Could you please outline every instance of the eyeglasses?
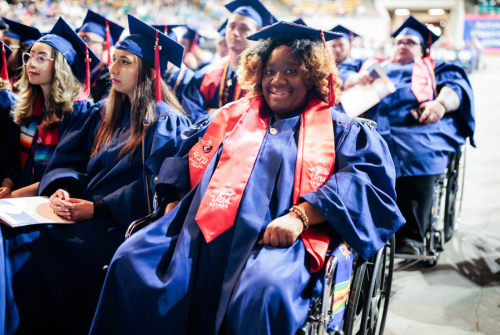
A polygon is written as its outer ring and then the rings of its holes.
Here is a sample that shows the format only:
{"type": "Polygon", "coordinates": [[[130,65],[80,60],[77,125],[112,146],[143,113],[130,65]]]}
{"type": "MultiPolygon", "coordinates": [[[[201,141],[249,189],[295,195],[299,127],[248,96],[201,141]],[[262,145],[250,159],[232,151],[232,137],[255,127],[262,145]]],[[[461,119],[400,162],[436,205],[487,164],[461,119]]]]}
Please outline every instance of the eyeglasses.
{"type": "Polygon", "coordinates": [[[87,44],[97,43],[101,44],[105,42],[103,41],[99,41],[90,39],[88,36],[84,36],[82,37],[81,37],[83,41],[87,44]]]}
{"type": "Polygon", "coordinates": [[[48,61],[54,61],[54,59],[47,56],[41,55],[39,55],[33,58],[29,53],[24,53],[22,58],[23,62],[24,65],[28,65],[29,62],[33,60],[34,62],[34,66],[39,67],[43,67],[47,65],[48,63],[48,61]]]}
{"type": "Polygon", "coordinates": [[[404,46],[402,45],[409,47],[414,46],[420,44],[415,41],[411,39],[401,39],[397,41],[396,40],[395,45],[399,47],[400,46],[404,46]]]}

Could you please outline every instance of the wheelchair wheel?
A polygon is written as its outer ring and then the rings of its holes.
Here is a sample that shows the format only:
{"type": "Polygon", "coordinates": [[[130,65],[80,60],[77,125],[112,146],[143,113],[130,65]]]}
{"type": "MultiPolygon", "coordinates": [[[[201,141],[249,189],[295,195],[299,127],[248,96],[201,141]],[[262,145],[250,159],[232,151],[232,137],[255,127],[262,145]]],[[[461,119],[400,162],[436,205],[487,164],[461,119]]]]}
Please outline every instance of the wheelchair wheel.
{"type": "Polygon", "coordinates": [[[375,255],[366,261],[362,260],[359,256],[354,266],[354,274],[345,315],[343,330],[345,335],[383,335],[389,304],[389,299],[391,290],[394,265],[395,243],[395,238],[393,235],[389,242],[375,255]]]}
{"type": "Polygon", "coordinates": [[[463,145],[457,153],[450,157],[450,167],[447,174],[448,178],[446,189],[446,195],[444,223],[444,238],[445,242],[448,242],[459,228],[464,186],[465,170],[465,164],[466,154],[465,145],[463,145]]]}

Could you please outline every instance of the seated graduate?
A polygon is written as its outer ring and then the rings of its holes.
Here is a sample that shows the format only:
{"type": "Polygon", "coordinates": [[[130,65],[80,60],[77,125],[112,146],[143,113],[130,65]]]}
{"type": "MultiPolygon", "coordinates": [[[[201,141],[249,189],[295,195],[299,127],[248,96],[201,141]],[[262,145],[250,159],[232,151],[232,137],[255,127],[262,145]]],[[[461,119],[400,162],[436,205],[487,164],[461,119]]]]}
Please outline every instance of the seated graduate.
{"type": "Polygon", "coordinates": [[[3,21],[8,25],[8,29],[1,38],[4,43],[12,49],[12,53],[7,62],[11,86],[14,93],[18,93],[17,89],[14,85],[21,77],[23,67],[22,56],[34,42],[43,36],[37,28],[28,26],[2,16],[3,21]]]}
{"type": "Polygon", "coordinates": [[[398,205],[407,223],[396,235],[398,253],[419,254],[423,252],[423,241],[429,228],[434,186],[437,180],[447,167],[450,154],[456,152],[461,145],[465,144],[467,136],[474,146],[473,136],[475,127],[473,93],[467,74],[459,65],[446,61],[434,62],[430,57],[430,47],[439,37],[433,34],[428,28],[413,17],[409,17],[392,35],[395,39],[395,48],[390,60],[370,59],[365,62],[358,75],[351,76],[344,84],[345,88],[361,83],[365,80],[372,81],[367,71],[373,64],[379,64],[395,86],[397,90],[365,113],[365,117],[374,120],[378,123],[378,130],[387,142],[395,164],[397,174],[396,187],[398,205]]]}
{"type": "MultiPolygon", "coordinates": [[[[161,201],[176,201],[174,189],[186,195],[179,204],[159,220],[131,236],[117,251],[110,265],[90,334],[198,334],[294,334],[307,316],[313,287],[319,280],[329,242],[343,239],[365,259],[378,251],[404,222],[396,206],[394,184],[395,172],[388,148],[380,135],[367,123],[352,119],[330,108],[339,92],[340,83],[333,60],[326,49],[319,30],[280,22],[247,37],[258,42],[242,54],[238,77],[250,95],[207,116],[185,133],[178,156],[169,158],[163,163],[156,189],[161,201]]],[[[336,34],[325,32],[326,39],[336,38],[336,34]]]]}
{"type": "Polygon", "coordinates": [[[227,19],[218,29],[219,35],[220,35],[216,40],[215,42],[216,46],[216,54],[217,60],[221,59],[228,56],[229,55],[229,51],[226,39],[226,29],[228,21],[227,19]]]}
{"type": "Polygon", "coordinates": [[[76,30],[78,34],[94,53],[102,60],[91,72],[91,93],[90,95],[94,102],[100,101],[108,94],[111,84],[109,70],[111,63],[111,47],[117,43],[124,29],[123,27],[107,19],[103,16],[89,9],[81,27],[76,30]]]}
{"type": "Polygon", "coordinates": [[[19,145],[19,128],[11,119],[10,114],[16,103],[16,95],[11,92],[11,86],[9,80],[7,66],[7,61],[13,51],[1,41],[2,56],[0,58],[1,67],[0,76],[0,180],[2,181],[0,187],[0,198],[8,197],[12,189],[12,180],[17,179],[13,176],[18,173],[16,159],[19,153],[18,149],[19,145]]]}
{"type": "Polygon", "coordinates": [[[359,35],[341,25],[338,25],[333,28],[330,31],[341,34],[342,36],[341,38],[333,40],[327,44],[331,53],[333,54],[338,70],[338,74],[344,83],[348,77],[352,75],[357,73],[363,64],[363,60],[358,59],[354,59],[350,57],[350,51],[352,47],[351,43],[353,38],[359,37],[359,35]]]}
{"type": "Polygon", "coordinates": [[[237,0],[224,5],[231,13],[226,26],[226,39],[229,50],[229,56],[221,59],[196,72],[193,78],[184,91],[182,103],[184,110],[189,113],[190,117],[193,122],[197,122],[208,113],[211,113],[229,103],[237,100],[246,94],[237,80],[236,72],[239,66],[239,62],[240,54],[253,42],[246,39],[246,37],[256,32],[260,29],[277,21],[259,0],[237,0]]]}
{"type": "MultiPolygon", "coordinates": [[[[85,82],[87,75],[86,67],[90,70],[101,60],[89,50],[88,55],[90,62],[86,61],[86,45],[61,17],[50,33],[38,39],[23,56],[24,68],[21,77],[15,85],[18,90],[18,100],[15,107],[11,113],[11,118],[18,127],[17,134],[12,134],[13,138],[18,140],[18,149],[12,163],[17,173],[11,174],[8,182],[9,192],[4,196],[21,197],[36,196],[38,184],[44,173],[58,143],[69,131],[86,113],[94,104],[86,100],[89,90],[86,84],[82,91],[81,82],[85,82]]],[[[23,27],[27,30],[35,29],[28,26],[23,27]]]]}
{"type": "MultiPolygon", "coordinates": [[[[185,88],[189,83],[194,76],[194,72],[183,63],[182,63],[180,67],[177,67],[170,63],[169,64],[166,71],[162,73],[162,78],[169,87],[171,88],[172,92],[176,97],[178,101],[182,104],[182,94],[185,88]]],[[[186,25],[167,25],[151,25],[156,29],[163,32],[166,35],[173,40],[177,42],[177,34],[172,30],[179,27],[183,27],[186,25]]]]}
{"type": "Polygon", "coordinates": [[[148,214],[151,210],[154,191],[153,181],[166,157],[175,155],[178,135],[190,126],[189,120],[183,114],[180,106],[160,76],[168,61],[181,65],[183,47],[141,21],[129,16],[130,35],[117,43],[110,72],[113,84],[108,98],[95,106],[81,125],[60,142],[40,184],[39,194],[50,196],[50,207],[59,215],[77,222],[73,224],[47,226],[39,225],[19,229],[3,228],[5,252],[4,262],[13,271],[1,274],[13,291],[15,306],[7,304],[7,313],[19,315],[18,333],[35,334],[88,334],[105,275],[103,267],[110,262],[115,251],[124,240],[125,230],[131,222],[148,214]]]}

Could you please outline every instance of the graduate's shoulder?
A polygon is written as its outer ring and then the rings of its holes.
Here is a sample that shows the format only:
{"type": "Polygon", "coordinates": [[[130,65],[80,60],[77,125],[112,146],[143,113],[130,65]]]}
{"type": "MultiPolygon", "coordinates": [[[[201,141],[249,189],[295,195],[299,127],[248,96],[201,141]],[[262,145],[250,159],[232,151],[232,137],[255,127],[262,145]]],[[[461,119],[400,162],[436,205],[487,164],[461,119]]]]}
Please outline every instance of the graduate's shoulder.
{"type": "Polygon", "coordinates": [[[227,63],[229,60],[229,56],[222,58],[202,68],[194,73],[194,78],[196,79],[200,79],[204,77],[205,75],[214,71],[219,71],[224,68],[227,63]]]}
{"type": "Polygon", "coordinates": [[[355,126],[364,126],[362,125],[371,126],[375,132],[377,128],[377,124],[375,121],[359,117],[352,117],[344,113],[338,111],[333,108],[330,108],[334,125],[337,129],[337,131],[344,131],[349,128],[355,126]]]}
{"type": "Polygon", "coordinates": [[[464,68],[458,64],[448,61],[437,61],[439,62],[435,62],[435,72],[436,76],[441,77],[453,77],[467,80],[468,82],[468,77],[466,72],[464,68]]]}
{"type": "Polygon", "coordinates": [[[17,95],[9,90],[5,89],[1,90],[0,91],[0,106],[2,109],[13,108],[17,101],[17,95]]]}

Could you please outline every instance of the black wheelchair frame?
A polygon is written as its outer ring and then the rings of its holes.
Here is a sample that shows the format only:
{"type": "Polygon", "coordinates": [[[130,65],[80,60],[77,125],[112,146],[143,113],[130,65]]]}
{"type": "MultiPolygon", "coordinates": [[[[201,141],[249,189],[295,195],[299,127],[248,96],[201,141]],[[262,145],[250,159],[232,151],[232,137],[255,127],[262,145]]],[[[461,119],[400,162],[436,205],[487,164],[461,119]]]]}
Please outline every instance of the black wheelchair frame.
{"type": "Polygon", "coordinates": [[[429,230],[426,235],[424,241],[424,251],[422,255],[397,254],[394,257],[410,260],[426,261],[429,266],[435,266],[439,259],[441,253],[444,249],[444,244],[449,241],[458,230],[460,225],[465,173],[466,150],[466,146],[462,145],[457,152],[450,155],[449,163],[447,169],[439,178],[434,187],[433,200],[433,206],[430,214],[431,222],[429,230]]]}
{"type": "Polygon", "coordinates": [[[388,243],[377,253],[365,261],[358,255],[353,253],[354,257],[353,270],[351,276],[351,286],[345,310],[342,328],[331,329],[327,328],[333,317],[333,291],[335,284],[335,274],[338,260],[332,256],[327,259],[323,294],[314,299],[311,303],[308,315],[303,325],[299,329],[296,335],[383,335],[388,311],[394,265],[395,245],[395,239],[393,235],[388,243]]]}

